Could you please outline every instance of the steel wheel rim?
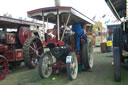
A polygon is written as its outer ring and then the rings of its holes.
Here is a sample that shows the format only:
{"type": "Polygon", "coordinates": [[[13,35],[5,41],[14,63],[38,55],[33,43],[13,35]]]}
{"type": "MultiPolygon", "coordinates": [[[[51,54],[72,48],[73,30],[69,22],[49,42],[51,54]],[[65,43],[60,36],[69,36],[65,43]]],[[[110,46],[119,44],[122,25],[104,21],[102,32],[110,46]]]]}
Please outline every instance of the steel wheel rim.
{"type": "Polygon", "coordinates": [[[42,63],[42,72],[45,77],[46,78],[47,78],[51,75],[52,71],[52,67],[49,66],[52,64],[51,56],[47,54],[47,55],[44,56],[42,63]]]}
{"type": "Polygon", "coordinates": [[[78,70],[78,65],[76,56],[73,54],[72,57],[72,62],[70,64],[71,74],[74,80],[77,76],[78,70]]]}

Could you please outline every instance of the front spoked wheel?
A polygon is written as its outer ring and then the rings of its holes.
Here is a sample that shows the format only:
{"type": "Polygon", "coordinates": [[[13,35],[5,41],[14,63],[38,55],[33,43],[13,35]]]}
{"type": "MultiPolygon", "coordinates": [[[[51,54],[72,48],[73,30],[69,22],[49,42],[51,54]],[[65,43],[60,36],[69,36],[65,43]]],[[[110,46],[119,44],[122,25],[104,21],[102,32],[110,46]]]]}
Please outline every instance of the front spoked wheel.
{"type": "Polygon", "coordinates": [[[42,79],[47,78],[52,74],[52,67],[49,66],[53,63],[53,61],[52,57],[50,53],[51,52],[47,52],[45,53],[44,53],[42,57],[40,57],[38,69],[39,70],[39,74],[42,79]]]}
{"type": "Polygon", "coordinates": [[[78,64],[77,57],[75,53],[76,52],[70,52],[66,59],[66,61],[67,65],[66,63],[67,70],[67,74],[69,79],[72,80],[76,79],[78,72],[78,64]]]}

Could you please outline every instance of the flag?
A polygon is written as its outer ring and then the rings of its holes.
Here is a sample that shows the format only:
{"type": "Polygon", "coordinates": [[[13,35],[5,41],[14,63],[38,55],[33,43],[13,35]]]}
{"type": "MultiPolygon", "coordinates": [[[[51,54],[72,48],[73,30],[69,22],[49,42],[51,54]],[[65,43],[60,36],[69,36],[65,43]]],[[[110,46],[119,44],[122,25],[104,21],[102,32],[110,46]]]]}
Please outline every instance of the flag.
{"type": "Polygon", "coordinates": [[[95,16],[91,19],[94,20],[95,20],[96,16],[95,16]]]}
{"type": "Polygon", "coordinates": [[[105,14],[101,17],[103,18],[107,15],[105,14]]]}

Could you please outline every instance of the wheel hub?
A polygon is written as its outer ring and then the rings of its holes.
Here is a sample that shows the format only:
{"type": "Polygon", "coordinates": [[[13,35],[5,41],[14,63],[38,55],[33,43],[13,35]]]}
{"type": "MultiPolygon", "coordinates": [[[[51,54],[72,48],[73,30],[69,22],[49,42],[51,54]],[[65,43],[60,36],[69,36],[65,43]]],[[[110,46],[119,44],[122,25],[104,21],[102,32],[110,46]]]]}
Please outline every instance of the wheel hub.
{"type": "Polygon", "coordinates": [[[74,69],[76,68],[76,66],[74,62],[71,63],[71,68],[74,69]]]}
{"type": "Polygon", "coordinates": [[[36,55],[40,54],[39,53],[38,50],[35,51],[36,55]]]}

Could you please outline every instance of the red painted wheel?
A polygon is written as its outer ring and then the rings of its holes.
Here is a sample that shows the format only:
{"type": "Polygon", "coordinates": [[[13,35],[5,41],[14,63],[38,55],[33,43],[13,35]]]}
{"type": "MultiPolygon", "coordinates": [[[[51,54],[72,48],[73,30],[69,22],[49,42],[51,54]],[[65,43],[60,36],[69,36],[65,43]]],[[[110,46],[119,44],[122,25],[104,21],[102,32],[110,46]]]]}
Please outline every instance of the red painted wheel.
{"type": "Polygon", "coordinates": [[[42,43],[39,38],[35,37],[31,37],[33,38],[26,39],[23,46],[23,53],[24,61],[27,67],[31,69],[35,68],[35,66],[36,68],[39,62],[39,57],[42,55],[43,51],[43,47],[42,43]]]}
{"type": "Polygon", "coordinates": [[[6,76],[8,73],[8,63],[6,59],[7,58],[4,58],[1,54],[0,56],[0,80],[3,80],[6,76]]]}

